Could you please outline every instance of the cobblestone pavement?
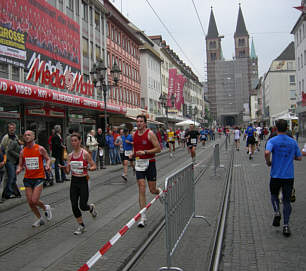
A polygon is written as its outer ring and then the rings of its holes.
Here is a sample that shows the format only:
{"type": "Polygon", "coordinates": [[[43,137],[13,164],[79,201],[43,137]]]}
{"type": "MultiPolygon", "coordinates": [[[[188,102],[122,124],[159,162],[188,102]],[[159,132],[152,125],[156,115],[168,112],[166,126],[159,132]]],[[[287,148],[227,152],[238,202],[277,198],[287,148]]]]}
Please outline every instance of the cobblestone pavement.
{"type": "Polygon", "coordinates": [[[269,169],[266,167],[264,157],[264,146],[262,145],[260,151],[255,154],[253,160],[248,159],[245,148],[242,148],[240,152],[235,152],[234,165],[230,203],[225,236],[222,263],[220,266],[220,270],[228,271],[249,270],[270,271],[275,270],[279,271],[286,270],[306,270],[306,254],[304,249],[304,245],[306,240],[305,222],[306,190],[305,175],[306,171],[305,162],[305,158],[300,162],[295,162],[295,185],[297,197],[296,202],[292,204],[293,209],[290,221],[292,233],[291,237],[287,238],[282,235],[282,227],[277,228],[272,226],[273,211],[270,199],[269,184],[269,169]]]}

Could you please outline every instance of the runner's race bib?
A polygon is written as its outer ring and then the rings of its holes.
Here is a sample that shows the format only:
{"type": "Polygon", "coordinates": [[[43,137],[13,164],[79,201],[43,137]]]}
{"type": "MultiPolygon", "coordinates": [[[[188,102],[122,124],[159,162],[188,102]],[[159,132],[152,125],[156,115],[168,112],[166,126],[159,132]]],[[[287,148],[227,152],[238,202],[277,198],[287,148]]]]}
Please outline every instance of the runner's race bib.
{"type": "Polygon", "coordinates": [[[29,170],[35,170],[39,169],[39,158],[37,157],[26,157],[25,160],[26,168],[29,170]]]}
{"type": "Polygon", "coordinates": [[[149,159],[138,159],[140,158],[136,159],[136,163],[135,168],[136,171],[146,171],[149,166],[149,159]]]}
{"type": "Polygon", "coordinates": [[[71,161],[70,164],[71,168],[71,172],[75,174],[78,174],[79,175],[84,173],[84,170],[83,161],[71,161]]]}
{"type": "Polygon", "coordinates": [[[195,138],[191,138],[191,144],[197,144],[197,139],[195,138]]]}
{"type": "Polygon", "coordinates": [[[128,151],[126,149],[125,154],[125,156],[130,157],[128,156],[132,155],[133,151],[132,150],[128,151]]]}

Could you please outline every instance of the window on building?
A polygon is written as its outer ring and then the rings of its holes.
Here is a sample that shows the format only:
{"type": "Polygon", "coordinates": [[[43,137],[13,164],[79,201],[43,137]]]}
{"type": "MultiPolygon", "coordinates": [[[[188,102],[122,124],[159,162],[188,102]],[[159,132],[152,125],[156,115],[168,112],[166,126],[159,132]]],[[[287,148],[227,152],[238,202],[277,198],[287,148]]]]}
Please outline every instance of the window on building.
{"type": "Polygon", "coordinates": [[[8,65],[5,63],[0,62],[0,77],[3,78],[8,78],[8,65]]]}
{"type": "Polygon", "coordinates": [[[110,68],[110,54],[111,53],[107,52],[107,67],[110,68]]]}
{"type": "Polygon", "coordinates": [[[106,24],[106,29],[107,37],[110,37],[110,30],[109,23],[106,24]]]}
{"type": "Polygon", "coordinates": [[[289,61],[288,63],[287,61],[287,69],[289,70],[293,70],[293,62],[289,61]]]}
{"type": "Polygon", "coordinates": [[[216,54],[217,53],[211,53],[210,56],[212,61],[215,61],[217,59],[216,54]]]}
{"type": "Polygon", "coordinates": [[[210,41],[209,46],[210,49],[216,49],[217,45],[216,47],[216,41],[210,41]]]}
{"type": "Polygon", "coordinates": [[[76,15],[79,16],[79,0],[75,0],[75,5],[76,9],[75,7],[76,13],[76,15]]]}
{"type": "Polygon", "coordinates": [[[95,48],[96,52],[96,60],[103,58],[101,56],[101,50],[99,46],[96,46],[96,50],[95,48]]]}
{"type": "Polygon", "coordinates": [[[121,32],[119,32],[118,35],[118,43],[121,47],[121,32]]]}
{"type": "Polygon", "coordinates": [[[88,57],[88,40],[87,39],[83,37],[82,39],[83,47],[83,55],[84,57],[88,57]]]}
{"type": "Polygon", "coordinates": [[[74,0],[68,0],[67,3],[67,8],[68,8],[73,11],[74,9],[74,0]]]}
{"type": "Polygon", "coordinates": [[[16,81],[19,81],[19,72],[20,74],[19,70],[20,71],[19,67],[13,65],[12,68],[12,79],[16,81]]]}
{"type": "Polygon", "coordinates": [[[90,25],[94,24],[93,23],[93,10],[91,6],[89,9],[89,17],[90,25]]]}
{"type": "Polygon", "coordinates": [[[302,81],[302,91],[306,92],[305,91],[304,79],[302,81]]]}
{"type": "Polygon", "coordinates": [[[298,70],[300,70],[300,58],[298,56],[298,70]]]}
{"type": "Polygon", "coordinates": [[[239,50],[239,57],[245,57],[246,55],[245,50],[241,50],[240,52],[239,50]]]}
{"type": "Polygon", "coordinates": [[[116,56],[112,55],[112,63],[111,67],[114,65],[115,61],[115,57],[116,56]]]}
{"type": "Polygon", "coordinates": [[[100,31],[100,14],[95,11],[95,29],[98,31],[100,31]]]}
{"type": "Polygon", "coordinates": [[[303,68],[303,55],[301,53],[301,68],[303,68]]]}
{"type": "Polygon", "coordinates": [[[83,15],[82,19],[87,22],[88,22],[88,7],[87,2],[86,4],[83,0],[82,2],[83,12],[82,17],[83,15]]]}
{"type": "Polygon", "coordinates": [[[290,85],[295,85],[296,84],[295,81],[295,75],[290,75],[289,78],[290,85]]]}
{"type": "Polygon", "coordinates": [[[238,47],[245,47],[246,46],[245,41],[245,39],[238,39],[238,47]]]}
{"type": "Polygon", "coordinates": [[[300,44],[302,40],[302,36],[301,29],[299,29],[299,42],[300,44]]]}

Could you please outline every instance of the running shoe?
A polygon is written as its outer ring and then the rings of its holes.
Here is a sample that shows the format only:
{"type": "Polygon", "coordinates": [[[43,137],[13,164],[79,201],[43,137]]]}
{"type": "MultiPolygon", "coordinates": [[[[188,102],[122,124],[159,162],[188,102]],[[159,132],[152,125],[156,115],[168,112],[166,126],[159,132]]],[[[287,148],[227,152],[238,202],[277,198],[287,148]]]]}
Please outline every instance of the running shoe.
{"type": "Polygon", "coordinates": [[[287,237],[288,237],[292,234],[291,233],[290,229],[288,225],[284,225],[283,228],[283,235],[287,237]]]}
{"type": "Polygon", "coordinates": [[[122,176],[121,176],[126,183],[128,180],[127,178],[123,173],[122,176]]]}
{"type": "Polygon", "coordinates": [[[75,231],[72,233],[75,235],[79,235],[85,232],[86,231],[85,226],[79,225],[75,231]]]}
{"type": "Polygon", "coordinates": [[[32,227],[39,227],[45,224],[44,220],[41,218],[39,219],[32,224],[32,227]]]}
{"type": "Polygon", "coordinates": [[[51,206],[49,205],[45,205],[46,210],[45,211],[45,216],[48,221],[50,221],[52,219],[52,215],[51,206]]]}
{"type": "Polygon", "coordinates": [[[90,208],[90,212],[93,218],[95,218],[97,215],[96,209],[94,204],[90,204],[91,210],[90,208]]]}
{"type": "Polygon", "coordinates": [[[274,216],[272,225],[275,227],[279,227],[280,225],[281,215],[278,213],[277,212],[274,216]]]}
{"type": "Polygon", "coordinates": [[[137,226],[141,228],[145,227],[146,222],[147,218],[146,220],[146,215],[144,214],[142,214],[140,220],[141,221],[139,221],[137,226]]]}

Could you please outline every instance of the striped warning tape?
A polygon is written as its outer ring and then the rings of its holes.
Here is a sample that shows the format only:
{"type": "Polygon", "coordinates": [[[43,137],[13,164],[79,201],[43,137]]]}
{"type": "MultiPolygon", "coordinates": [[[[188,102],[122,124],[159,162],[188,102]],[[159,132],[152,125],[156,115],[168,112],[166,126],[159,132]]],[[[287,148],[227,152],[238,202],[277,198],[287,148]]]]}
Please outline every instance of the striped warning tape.
{"type": "Polygon", "coordinates": [[[90,269],[113,245],[134,225],[136,221],[140,219],[141,215],[147,211],[157,199],[161,198],[164,193],[168,191],[167,190],[163,190],[165,191],[161,191],[157,196],[156,195],[150,203],[138,213],[124,226],[98,251],[97,251],[95,255],[88,260],[83,266],[78,269],[78,271],[86,271],[90,269]]]}

